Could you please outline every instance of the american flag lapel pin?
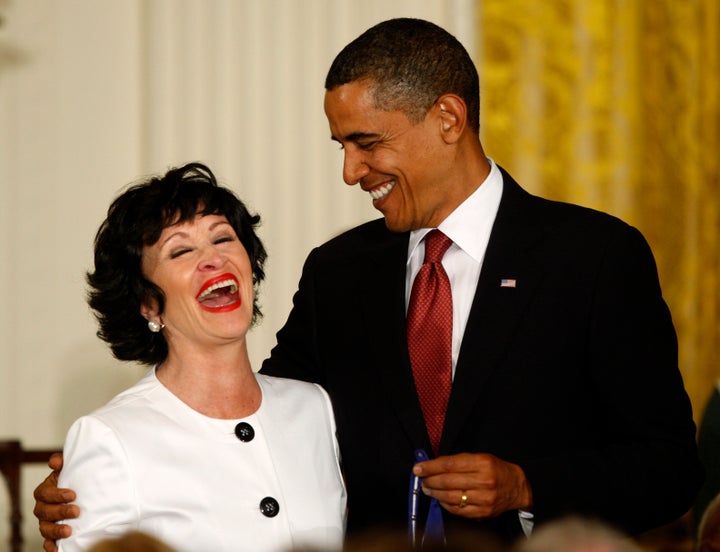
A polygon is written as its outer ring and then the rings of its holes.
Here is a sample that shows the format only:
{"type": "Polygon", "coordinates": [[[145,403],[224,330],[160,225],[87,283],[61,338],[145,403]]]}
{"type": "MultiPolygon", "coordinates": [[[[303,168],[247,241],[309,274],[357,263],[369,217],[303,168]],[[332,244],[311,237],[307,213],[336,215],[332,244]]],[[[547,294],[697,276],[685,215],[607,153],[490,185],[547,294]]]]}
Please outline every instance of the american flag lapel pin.
{"type": "Polygon", "coordinates": [[[516,283],[517,285],[516,279],[503,278],[500,282],[500,287],[511,288],[516,288],[516,283]]]}

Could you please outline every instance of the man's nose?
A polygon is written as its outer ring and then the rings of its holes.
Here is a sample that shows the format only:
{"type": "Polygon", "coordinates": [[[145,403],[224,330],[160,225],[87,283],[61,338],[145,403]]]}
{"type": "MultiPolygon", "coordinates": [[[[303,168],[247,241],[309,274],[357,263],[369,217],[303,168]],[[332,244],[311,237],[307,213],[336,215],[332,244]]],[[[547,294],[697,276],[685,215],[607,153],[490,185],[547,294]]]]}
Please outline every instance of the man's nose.
{"type": "Polygon", "coordinates": [[[364,177],[369,173],[369,168],[361,151],[354,147],[348,146],[344,151],[343,177],[344,181],[347,185],[355,185],[364,177]]]}

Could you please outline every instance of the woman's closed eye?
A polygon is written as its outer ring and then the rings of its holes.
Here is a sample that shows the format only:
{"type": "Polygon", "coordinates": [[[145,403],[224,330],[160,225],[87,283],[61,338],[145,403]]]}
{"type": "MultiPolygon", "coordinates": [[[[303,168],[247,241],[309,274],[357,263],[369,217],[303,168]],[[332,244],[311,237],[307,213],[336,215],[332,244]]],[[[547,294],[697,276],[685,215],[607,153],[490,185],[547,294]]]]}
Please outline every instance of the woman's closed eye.
{"type": "Polygon", "coordinates": [[[180,248],[174,249],[170,252],[169,258],[170,256],[170,259],[174,259],[192,251],[192,248],[188,247],[184,247],[180,248]]]}
{"type": "Polygon", "coordinates": [[[235,241],[237,239],[233,236],[229,235],[225,236],[224,236],[216,238],[213,242],[214,244],[218,244],[222,243],[235,241]]]}

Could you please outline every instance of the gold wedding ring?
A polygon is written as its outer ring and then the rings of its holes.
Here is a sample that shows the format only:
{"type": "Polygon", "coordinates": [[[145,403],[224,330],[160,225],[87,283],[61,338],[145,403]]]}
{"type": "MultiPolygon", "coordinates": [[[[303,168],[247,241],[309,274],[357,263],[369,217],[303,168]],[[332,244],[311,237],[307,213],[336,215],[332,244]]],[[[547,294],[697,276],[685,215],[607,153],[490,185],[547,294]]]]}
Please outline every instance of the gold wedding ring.
{"type": "Polygon", "coordinates": [[[468,498],[464,491],[463,493],[459,503],[459,508],[463,508],[467,506],[467,502],[468,498]]]}

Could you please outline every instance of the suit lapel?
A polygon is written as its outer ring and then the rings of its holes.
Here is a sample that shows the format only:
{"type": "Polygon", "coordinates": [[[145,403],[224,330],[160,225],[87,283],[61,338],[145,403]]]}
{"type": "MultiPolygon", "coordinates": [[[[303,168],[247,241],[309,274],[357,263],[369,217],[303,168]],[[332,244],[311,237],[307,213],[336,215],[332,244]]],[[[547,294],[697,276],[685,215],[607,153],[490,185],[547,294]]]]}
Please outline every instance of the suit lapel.
{"type": "Polygon", "coordinates": [[[441,452],[452,449],[465,420],[485,390],[483,385],[498,365],[499,360],[508,345],[525,307],[535,293],[541,277],[539,260],[534,259],[533,250],[542,238],[540,228],[528,208],[534,199],[517,185],[508,174],[502,171],[504,181],[503,194],[484,260],[476,292],[468,319],[458,360],[440,448],[441,452]]]}
{"type": "Polygon", "coordinates": [[[398,419],[414,448],[430,446],[414,384],[406,343],[405,302],[405,274],[409,233],[394,234],[387,231],[388,235],[382,246],[373,251],[366,281],[378,282],[378,275],[382,275],[382,285],[364,286],[363,308],[365,327],[370,328],[372,333],[367,345],[374,363],[372,369],[378,373],[381,390],[398,419]]]}

